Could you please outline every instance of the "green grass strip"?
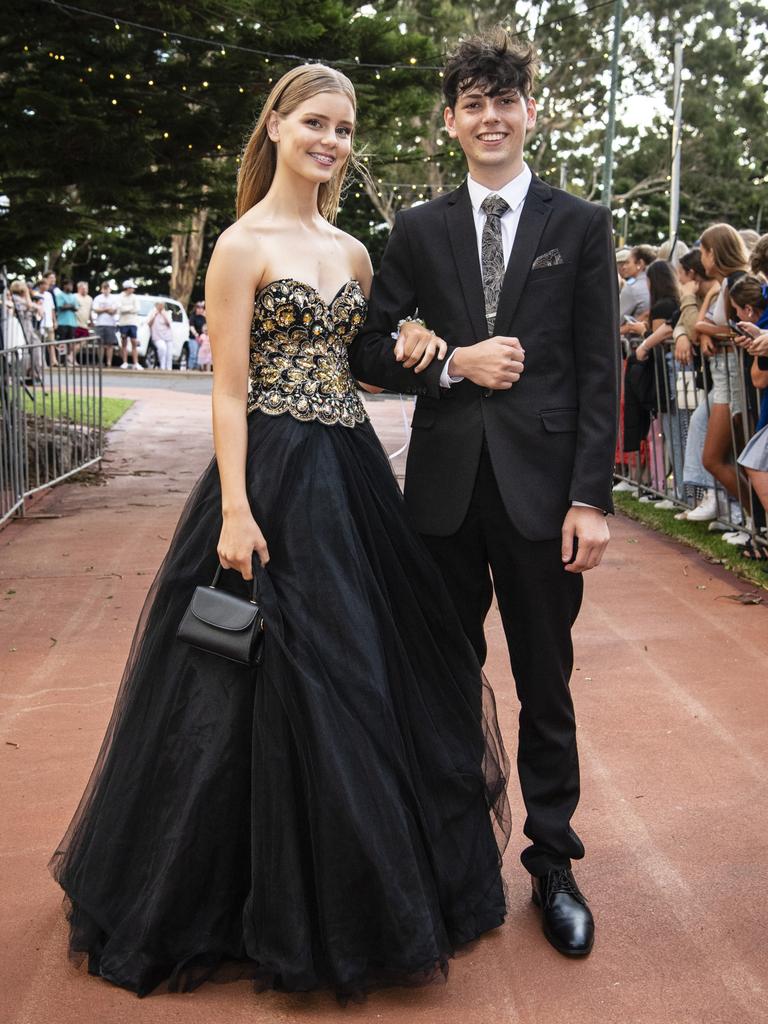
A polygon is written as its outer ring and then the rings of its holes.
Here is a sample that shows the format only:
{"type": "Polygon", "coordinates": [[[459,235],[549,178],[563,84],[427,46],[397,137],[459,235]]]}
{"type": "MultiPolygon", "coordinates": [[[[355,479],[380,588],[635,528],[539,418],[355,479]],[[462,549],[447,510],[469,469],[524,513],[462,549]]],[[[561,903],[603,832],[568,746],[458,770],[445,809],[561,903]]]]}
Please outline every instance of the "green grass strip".
{"type": "MultiPolygon", "coordinates": [[[[27,393],[24,397],[25,411],[40,416],[45,415],[56,420],[61,417],[72,423],[94,423],[98,413],[97,398],[81,396],[73,397],[53,391],[44,396],[38,390],[34,404],[27,393]]],[[[106,431],[113,426],[133,404],[133,400],[120,398],[102,397],[102,407],[103,427],[106,431]]]]}
{"type": "Polygon", "coordinates": [[[629,518],[639,522],[696,550],[740,577],[761,588],[768,589],[768,572],[763,571],[761,564],[752,562],[742,557],[742,548],[726,543],[718,532],[708,532],[708,524],[676,520],[674,516],[679,509],[669,510],[659,510],[651,503],[641,503],[629,493],[618,493],[613,495],[616,508],[629,518]]]}

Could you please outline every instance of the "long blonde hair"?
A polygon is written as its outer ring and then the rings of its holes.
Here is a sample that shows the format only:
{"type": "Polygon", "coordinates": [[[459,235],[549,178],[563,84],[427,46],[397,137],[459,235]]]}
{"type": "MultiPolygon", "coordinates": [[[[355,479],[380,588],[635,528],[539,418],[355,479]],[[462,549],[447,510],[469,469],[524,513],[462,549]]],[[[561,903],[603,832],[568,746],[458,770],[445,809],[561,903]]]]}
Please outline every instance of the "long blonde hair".
{"type": "Polygon", "coordinates": [[[701,235],[700,244],[712,253],[716,270],[726,277],[738,271],[746,271],[748,267],[748,252],[740,235],[732,226],[724,223],[717,223],[707,228],[701,235]]]}
{"type": "MultiPolygon", "coordinates": [[[[302,103],[321,92],[341,93],[349,99],[356,114],[356,99],[354,87],[349,79],[339,71],[321,64],[305,64],[292,69],[280,78],[269,94],[253,131],[243,150],[238,178],[236,214],[238,219],[266,195],[274,178],[277,162],[276,144],[269,138],[267,126],[272,112],[288,116],[302,103]]],[[[321,183],[318,192],[318,208],[323,217],[332,222],[336,219],[343,185],[350,163],[357,169],[357,162],[351,151],[339,170],[327,183],[321,183]]]]}

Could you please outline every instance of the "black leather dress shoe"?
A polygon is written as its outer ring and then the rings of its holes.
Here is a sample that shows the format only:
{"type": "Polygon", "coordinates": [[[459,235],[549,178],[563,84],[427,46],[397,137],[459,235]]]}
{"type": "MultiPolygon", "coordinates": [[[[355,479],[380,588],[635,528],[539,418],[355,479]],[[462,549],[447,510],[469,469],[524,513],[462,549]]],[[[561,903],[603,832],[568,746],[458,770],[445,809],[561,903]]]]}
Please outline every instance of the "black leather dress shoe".
{"type": "Polygon", "coordinates": [[[562,954],[574,957],[589,955],[594,941],[594,920],[585,898],[578,888],[571,870],[567,868],[559,868],[539,877],[532,877],[533,901],[542,911],[544,937],[562,954]]]}

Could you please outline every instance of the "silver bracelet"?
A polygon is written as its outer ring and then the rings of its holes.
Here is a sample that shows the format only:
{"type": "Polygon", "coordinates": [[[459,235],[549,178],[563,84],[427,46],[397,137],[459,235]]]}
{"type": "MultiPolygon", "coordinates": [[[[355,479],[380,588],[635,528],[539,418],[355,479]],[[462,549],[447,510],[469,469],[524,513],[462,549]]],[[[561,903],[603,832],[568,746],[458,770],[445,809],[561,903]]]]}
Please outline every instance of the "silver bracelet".
{"type": "MultiPolygon", "coordinates": [[[[397,327],[391,334],[391,338],[396,341],[398,338],[401,330],[404,325],[410,323],[414,323],[419,325],[428,330],[424,321],[419,318],[407,317],[402,319],[398,322],[397,327]]],[[[430,329],[430,333],[434,335],[434,331],[430,329]]]]}

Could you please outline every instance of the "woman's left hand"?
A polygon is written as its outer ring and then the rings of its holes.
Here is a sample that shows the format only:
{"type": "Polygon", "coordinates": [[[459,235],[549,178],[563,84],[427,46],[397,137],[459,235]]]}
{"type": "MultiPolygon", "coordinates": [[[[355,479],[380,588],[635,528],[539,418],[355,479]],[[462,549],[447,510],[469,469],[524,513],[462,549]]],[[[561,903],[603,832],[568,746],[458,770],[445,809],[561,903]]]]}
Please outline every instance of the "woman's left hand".
{"type": "Polygon", "coordinates": [[[428,367],[436,356],[443,361],[447,352],[447,343],[433,332],[415,321],[411,321],[402,325],[395,347],[395,357],[398,362],[402,362],[405,368],[414,368],[414,373],[420,373],[428,367]]]}

